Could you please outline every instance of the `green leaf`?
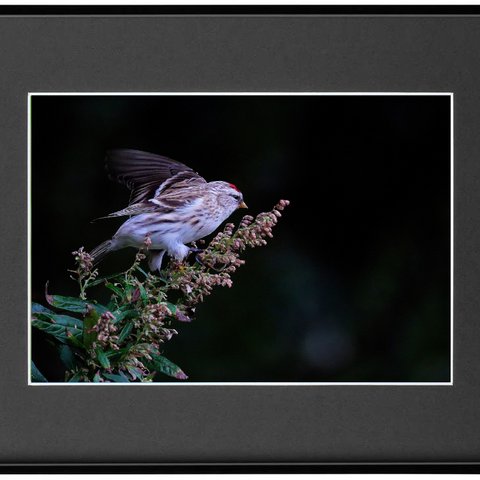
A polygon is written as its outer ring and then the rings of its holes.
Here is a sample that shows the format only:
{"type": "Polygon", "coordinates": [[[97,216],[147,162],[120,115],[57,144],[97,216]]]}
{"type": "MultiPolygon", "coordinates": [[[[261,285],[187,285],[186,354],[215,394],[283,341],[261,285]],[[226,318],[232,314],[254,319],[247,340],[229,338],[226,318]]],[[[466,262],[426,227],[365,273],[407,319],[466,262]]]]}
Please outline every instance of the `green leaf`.
{"type": "Polygon", "coordinates": [[[70,316],[59,314],[42,312],[40,313],[35,313],[34,317],[41,320],[49,320],[53,323],[73,328],[74,329],[78,329],[81,331],[83,328],[83,322],[79,319],[70,316]]]}
{"type": "Polygon", "coordinates": [[[125,296],[125,300],[130,303],[130,302],[135,301],[137,300],[139,295],[139,291],[136,291],[137,289],[131,285],[127,284],[124,285],[125,296]]]}
{"type": "Polygon", "coordinates": [[[166,304],[168,308],[172,313],[173,316],[175,316],[177,310],[177,306],[174,304],[170,302],[166,302],[166,304]]]}
{"type": "Polygon", "coordinates": [[[97,358],[100,364],[103,368],[108,369],[111,367],[110,362],[108,358],[103,350],[99,348],[97,348],[96,351],[97,358]]]}
{"type": "Polygon", "coordinates": [[[133,380],[135,381],[137,379],[141,380],[144,376],[144,373],[140,368],[131,366],[130,365],[126,365],[127,370],[130,374],[131,375],[133,380]]]}
{"type": "Polygon", "coordinates": [[[124,293],[120,288],[115,285],[111,283],[107,283],[105,284],[106,288],[107,288],[114,292],[114,294],[123,299],[124,295],[124,293]]]}
{"type": "Polygon", "coordinates": [[[76,366],[76,360],[74,355],[71,349],[68,345],[59,345],[59,356],[61,360],[67,369],[68,370],[74,370],[76,366]]]}
{"type": "Polygon", "coordinates": [[[137,266],[136,269],[142,273],[145,277],[148,277],[148,275],[141,267],[137,266]]]}
{"type": "Polygon", "coordinates": [[[118,339],[118,343],[122,343],[130,334],[133,328],[133,324],[134,323],[130,322],[126,324],[120,333],[118,339]]]}
{"type": "Polygon", "coordinates": [[[40,304],[33,302],[31,308],[32,314],[39,313],[54,313],[49,309],[40,304]]]}
{"type": "Polygon", "coordinates": [[[38,369],[33,361],[31,363],[31,381],[34,382],[40,382],[44,383],[48,381],[38,369]]]}
{"type": "Polygon", "coordinates": [[[93,380],[94,383],[101,383],[102,379],[101,374],[100,376],[100,371],[97,371],[97,372],[94,377],[93,380]]]}
{"type": "Polygon", "coordinates": [[[32,322],[32,326],[41,330],[50,335],[54,337],[58,340],[63,343],[67,343],[69,339],[69,335],[74,336],[78,336],[82,333],[79,329],[75,329],[63,325],[51,323],[52,322],[42,320],[34,319],[32,322]]]}
{"type": "Polygon", "coordinates": [[[129,353],[131,349],[134,345],[132,342],[125,347],[118,350],[113,350],[108,352],[107,355],[111,363],[115,363],[120,361],[126,357],[129,353]]]}
{"type": "MultiPolygon", "coordinates": [[[[46,297],[47,301],[50,305],[60,309],[65,310],[72,312],[81,313],[85,314],[88,305],[93,303],[76,297],[72,297],[56,295],[50,295],[46,292],[46,297]]],[[[107,311],[107,308],[101,304],[95,303],[95,307],[98,312],[103,313],[107,311]]]]}
{"type": "Polygon", "coordinates": [[[46,309],[42,309],[39,311],[35,312],[32,317],[32,326],[44,331],[50,335],[54,336],[58,340],[66,344],[68,338],[74,336],[80,336],[83,329],[83,322],[76,318],[69,316],[60,314],[56,314],[46,309]]]}
{"type": "Polygon", "coordinates": [[[97,324],[98,320],[100,317],[95,307],[88,303],[87,308],[87,312],[84,318],[83,323],[83,342],[84,346],[88,349],[97,338],[97,332],[93,329],[97,324]]]}
{"type": "Polygon", "coordinates": [[[69,297],[57,295],[48,295],[47,293],[46,298],[48,303],[53,306],[57,308],[73,312],[82,313],[86,312],[86,307],[88,303],[84,300],[74,297],[69,297]]]}
{"type": "Polygon", "coordinates": [[[121,372],[118,373],[120,374],[117,374],[103,373],[103,376],[108,379],[114,382],[119,383],[128,383],[129,381],[129,379],[121,372]]]}
{"type": "Polygon", "coordinates": [[[172,377],[182,380],[188,379],[188,376],[176,365],[165,357],[160,355],[152,355],[152,362],[153,369],[166,375],[172,377]]]}
{"type": "Polygon", "coordinates": [[[143,304],[147,304],[148,302],[148,295],[144,287],[141,283],[138,283],[138,286],[140,293],[141,298],[143,302],[143,304]]]}
{"type": "Polygon", "coordinates": [[[138,316],[138,313],[136,309],[127,308],[125,309],[117,310],[113,313],[116,319],[112,322],[115,323],[115,324],[125,319],[130,318],[134,318],[138,316]]]}
{"type": "Polygon", "coordinates": [[[77,336],[74,335],[69,332],[67,332],[68,341],[69,341],[72,346],[82,349],[85,349],[85,347],[80,339],[83,337],[79,335],[77,336]]]}
{"type": "Polygon", "coordinates": [[[96,281],[89,282],[88,287],[88,288],[101,284],[103,284],[108,281],[115,278],[124,276],[125,272],[120,272],[118,273],[112,274],[104,277],[100,277],[95,280],[96,281]]]}
{"type": "Polygon", "coordinates": [[[68,380],[69,384],[71,382],[78,382],[80,381],[82,377],[82,373],[81,372],[77,372],[68,380]]]}

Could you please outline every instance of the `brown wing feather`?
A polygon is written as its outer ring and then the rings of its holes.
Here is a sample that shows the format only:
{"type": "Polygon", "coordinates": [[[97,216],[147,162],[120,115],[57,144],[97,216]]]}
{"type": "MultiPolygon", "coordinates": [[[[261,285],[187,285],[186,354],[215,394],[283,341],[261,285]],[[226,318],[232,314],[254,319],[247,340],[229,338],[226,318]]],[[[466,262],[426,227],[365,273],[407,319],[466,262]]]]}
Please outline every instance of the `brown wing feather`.
{"type": "Polygon", "coordinates": [[[109,215],[95,219],[97,220],[125,216],[132,216],[144,213],[151,213],[155,212],[162,213],[170,213],[174,209],[161,207],[153,203],[146,201],[148,202],[141,202],[134,204],[132,204],[127,207],[123,209],[109,214],[109,215]]]}
{"type": "Polygon", "coordinates": [[[131,190],[130,205],[149,200],[155,196],[160,187],[164,182],[180,173],[184,173],[193,179],[200,179],[204,182],[203,178],[201,177],[189,167],[181,163],[166,157],[159,155],[132,149],[115,149],[107,152],[106,157],[106,168],[111,179],[120,183],[126,186],[131,190]]]}
{"type": "Polygon", "coordinates": [[[199,195],[203,190],[207,182],[201,177],[191,172],[181,172],[167,180],[159,187],[155,193],[154,202],[165,207],[177,208],[189,203],[199,195]]]}
{"type": "Polygon", "coordinates": [[[173,212],[176,208],[180,208],[196,200],[202,194],[207,183],[203,178],[191,172],[180,172],[164,182],[157,190],[154,197],[146,201],[141,201],[136,203],[132,203],[124,209],[114,212],[103,218],[107,218],[123,216],[131,216],[146,213],[155,213],[167,214],[173,212]]]}

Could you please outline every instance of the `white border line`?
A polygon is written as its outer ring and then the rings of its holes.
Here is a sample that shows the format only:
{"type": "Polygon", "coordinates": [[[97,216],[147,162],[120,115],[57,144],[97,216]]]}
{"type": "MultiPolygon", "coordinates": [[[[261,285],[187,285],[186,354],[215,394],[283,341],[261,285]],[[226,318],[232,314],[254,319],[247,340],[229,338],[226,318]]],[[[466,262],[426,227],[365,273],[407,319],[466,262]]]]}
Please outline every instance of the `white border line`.
{"type": "Polygon", "coordinates": [[[451,121],[450,128],[450,185],[450,242],[450,381],[453,386],[453,378],[454,364],[453,360],[454,356],[454,287],[454,95],[452,92],[451,96],[450,107],[451,105],[450,112],[451,121]]]}
{"type": "Polygon", "coordinates": [[[32,96],[448,96],[453,97],[453,92],[396,92],[392,91],[380,92],[349,92],[341,91],[319,92],[310,91],[294,92],[287,92],[257,91],[253,92],[245,91],[230,92],[224,91],[215,92],[199,91],[195,91],[185,92],[181,91],[163,92],[100,92],[57,92],[40,91],[36,92],[29,92],[28,95],[29,100],[32,96]]]}
{"type": "Polygon", "coordinates": [[[453,377],[454,333],[453,323],[454,305],[454,286],[453,282],[454,264],[454,104],[454,94],[450,92],[182,92],[177,92],[28,92],[27,120],[28,124],[27,131],[28,142],[27,149],[27,201],[28,209],[27,218],[28,224],[27,229],[28,313],[28,323],[27,327],[28,337],[28,386],[104,386],[130,387],[147,386],[159,387],[168,386],[288,386],[292,387],[303,386],[445,386],[454,386],[453,377]],[[450,96],[451,107],[450,138],[450,272],[450,382],[185,382],[105,383],[31,382],[31,247],[31,97],[40,95],[45,96],[450,96]]]}
{"type": "MultiPolygon", "coordinates": [[[[228,2],[228,6],[289,6],[374,6],[389,7],[388,3],[383,0],[328,0],[328,2],[320,0],[302,0],[295,4],[290,0],[233,0],[228,2]]],[[[208,2],[204,0],[169,0],[165,2],[157,0],[144,0],[138,5],[131,0],[103,0],[100,6],[203,6],[227,6],[225,0],[209,0],[208,2]]],[[[400,5],[407,6],[455,6],[453,0],[395,0],[391,6],[396,6],[400,5]]],[[[66,6],[65,0],[9,0],[8,5],[66,6]]],[[[71,5],[76,5],[99,6],[98,0],[75,0],[68,3],[71,5]]],[[[480,5],[480,0],[462,0],[460,6],[480,5]]]]}
{"type": "Polygon", "coordinates": [[[27,253],[27,288],[28,310],[27,319],[28,317],[27,334],[28,364],[27,369],[28,373],[28,385],[35,385],[31,381],[31,333],[32,323],[31,312],[32,308],[31,289],[31,213],[31,96],[29,92],[27,103],[27,253]]]}
{"type": "MultiPolygon", "coordinates": [[[[328,0],[328,2],[320,0],[302,0],[295,4],[290,0],[233,0],[228,2],[228,6],[289,6],[376,6],[387,7],[389,6],[385,0],[328,0]]],[[[149,6],[227,6],[225,0],[209,0],[208,2],[204,0],[168,0],[166,3],[158,0],[142,0],[140,7],[149,6]]],[[[406,6],[455,6],[452,0],[396,0],[391,4],[395,6],[401,5],[406,6]]],[[[9,0],[7,5],[66,6],[65,0],[9,0]]],[[[130,0],[103,0],[100,6],[136,6],[138,5],[130,0]]],[[[77,5],[98,6],[98,0],[75,0],[68,3],[71,5],[77,5]]],[[[460,6],[480,5],[480,0],[462,0],[460,6]]]]}

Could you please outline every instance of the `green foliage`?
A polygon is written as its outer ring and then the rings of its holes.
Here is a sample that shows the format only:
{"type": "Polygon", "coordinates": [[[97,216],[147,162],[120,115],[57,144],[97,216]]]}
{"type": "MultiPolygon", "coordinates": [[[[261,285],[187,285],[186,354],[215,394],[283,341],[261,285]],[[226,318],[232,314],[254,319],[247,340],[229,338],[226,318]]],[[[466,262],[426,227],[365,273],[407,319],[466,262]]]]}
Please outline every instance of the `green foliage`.
{"type": "Polygon", "coordinates": [[[34,363],[35,362],[31,362],[31,372],[32,382],[47,382],[47,380],[38,369],[34,363]]]}
{"type": "MultiPolygon", "coordinates": [[[[231,274],[245,262],[239,258],[245,248],[266,245],[265,237],[272,237],[271,231],[287,202],[282,200],[271,212],[259,214],[256,219],[245,215],[236,231],[233,224],[228,224],[217,235],[193,263],[186,261],[181,263],[171,260],[159,275],[144,272],[140,265],[148,253],[150,239],[146,238],[144,247],[138,252],[132,265],[127,271],[101,278],[94,266],[92,257],[82,248],[74,252],[77,269],[70,271],[79,285],[79,297],[67,297],[45,293],[46,301],[52,309],[36,303],[32,303],[32,326],[44,332],[57,347],[59,358],[65,366],[65,382],[146,382],[159,381],[168,377],[178,380],[187,380],[187,376],[181,369],[164,355],[164,347],[178,332],[174,327],[176,323],[191,322],[197,304],[203,302],[216,286],[232,286],[231,274]],[[108,289],[110,299],[106,306],[87,296],[94,287],[108,289]]],[[[47,381],[32,362],[32,381],[39,382],[47,381]]]]}

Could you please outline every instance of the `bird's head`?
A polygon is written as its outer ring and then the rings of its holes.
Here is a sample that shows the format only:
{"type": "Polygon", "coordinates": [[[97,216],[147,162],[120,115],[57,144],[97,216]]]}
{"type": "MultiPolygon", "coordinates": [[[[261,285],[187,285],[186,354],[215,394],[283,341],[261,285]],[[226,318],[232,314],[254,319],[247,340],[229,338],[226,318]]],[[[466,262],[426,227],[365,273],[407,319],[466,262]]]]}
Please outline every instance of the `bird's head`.
{"type": "Polygon", "coordinates": [[[239,189],[234,184],[226,182],[220,181],[215,182],[210,182],[215,189],[217,196],[219,205],[220,205],[229,211],[229,215],[234,211],[239,208],[248,208],[246,204],[243,199],[243,196],[239,189]]]}

